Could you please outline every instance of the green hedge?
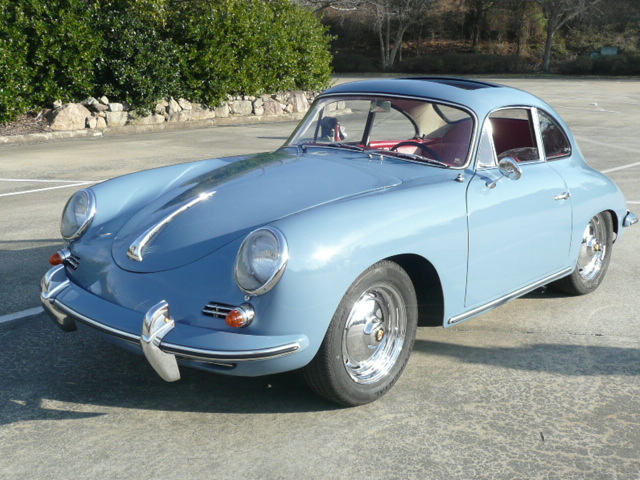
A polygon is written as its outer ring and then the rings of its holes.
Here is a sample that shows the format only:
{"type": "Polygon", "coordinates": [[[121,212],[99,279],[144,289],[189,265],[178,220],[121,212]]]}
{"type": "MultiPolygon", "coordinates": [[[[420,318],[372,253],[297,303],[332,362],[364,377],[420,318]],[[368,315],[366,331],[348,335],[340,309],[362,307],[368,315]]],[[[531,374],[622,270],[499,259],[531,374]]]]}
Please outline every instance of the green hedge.
{"type": "Polygon", "coordinates": [[[466,53],[449,52],[449,53],[429,55],[417,57],[407,59],[397,65],[396,70],[400,72],[411,73],[446,74],[481,74],[504,73],[515,73],[525,71],[527,67],[515,56],[466,53]]]}
{"type": "Polygon", "coordinates": [[[620,76],[635,75],[640,75],[640,55],[627,55],[623,54],[612,56],[597,56],[594,58],[584,56],[576,58],[575,60],[561,64],[558,68],[561,74],[584,75],[616,75],[620,76]]]}
{"type": "Polygon", "coordinates": [[[0,122],[6,122],[27,111],[51,104],[54,99],[69,101],[104,94],[125,101],[142,110],[149,110],[155,101],[169,95],[180,96],[213,106],[230,95],[254,95],[292,89],[322,89],[329,83],[331,71],[330,39],[325,28],[313,14],[287,0],[0,0],[0,122]]]}

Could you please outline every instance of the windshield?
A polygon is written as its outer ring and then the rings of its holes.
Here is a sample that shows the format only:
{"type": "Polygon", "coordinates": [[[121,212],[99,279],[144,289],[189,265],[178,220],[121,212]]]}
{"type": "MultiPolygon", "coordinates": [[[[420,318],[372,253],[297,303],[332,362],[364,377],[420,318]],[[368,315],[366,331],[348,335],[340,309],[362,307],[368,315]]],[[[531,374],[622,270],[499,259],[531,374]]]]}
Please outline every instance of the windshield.
{"type": "Polygon", "coordinates": [[[466,165],[473,128],[473,120],[469,113],[459,108],[427,101],[386,96],[333,96],[318,99],[309,112],[288,141],[286,145],[321,146],[354,149],[396,156],[414,161],[431,160],[449,167],[460,167],[466,165]]]}

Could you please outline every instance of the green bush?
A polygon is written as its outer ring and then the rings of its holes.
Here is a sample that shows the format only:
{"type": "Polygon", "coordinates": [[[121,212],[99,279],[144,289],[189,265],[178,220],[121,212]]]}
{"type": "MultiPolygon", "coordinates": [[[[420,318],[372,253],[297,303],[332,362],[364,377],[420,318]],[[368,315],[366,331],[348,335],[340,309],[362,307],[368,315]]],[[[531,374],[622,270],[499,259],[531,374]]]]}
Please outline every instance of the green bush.
{"type": "Polygon", "coordinates": [[[640,75],[640,55],[616,55],[614,56],[597,56],[594,58],[583,56],[562,64],[558,68],[559,72],[563,74],[574,75],[614,75],[619,76],[640,75]]]}
{"type": "Polygon", "coordinates": [[[171,95],[176,96],[182,95],[184,90],[181,80],[180,59],[180,50],[163,26],[163,11],[161,6],[140,2],[133,5],[128,1],[103,2],[97,16],[97,20],[101,41],[101,55],[96,64],[96,87],[99,93],[127,102],[136,107],[143,114],[148,113],[157,100],[171,95]]]}
{"type": "Polygon", "coordinates": [[[333,63],[335,71],[339,73],[364,73],[380,71],[379,59],[377,61],[370,57],[359,53],[346,53],[337,53],[334,57],[333,63]]]}
{"type": "Polygon", "coordinates": [[[268,93],[293,89],[322,89],[329,83],[331,71],[330,38],[318,19],[309,11],[286,0],[0,0],[0,122],[9,121],[27,110],[49,105],[55,98],[65,101],[80,100],[90,95],[106,94],[146,111],[156,100],[171,95],[214,105],[230,95],[268,93]]]}
{"type": "Polygon", "coordinates": [[[511,73],[520,72],[526,68],[519,63],[517,56],[479,54],[450,52],[438,55],[429,55],[405,59],[397,65],[396,71],[400,72],[409,73],[442,74],[480,74],[503,73],[511,73]]]}
{"type": "Polygon", "coordinates": [[[178,5],[175,38],[186,47],[182,56],[187,95],[194,100],[209,104],[216,104],[228,94],[256,94],[293,89],[319,89],[327,85],[330,79],[330,68],[329,39],[326,30],[312,14],[286,0],[220,0],[215,2],[203,1],[186,1],[178,5]]]}
{"type": "Polygon", "coordinates": [[[85,2],[66,0],[0,0],[0,43],[0,89],[0,121],[6,121],[36,106],[50,103],[55,99],[70,100],[86,93],[93,87],[94,77],[92,62],[99,51],[86,18],[90,13],[90,6],[85,2]]]}
{"type": "Polygon", "coordinates": [[[11,0],[0,0],[0,122],[8,120],[24,113],[31,108],[31,70],[28,64],[28,45],[26,36],[23,30],[18,26],[21,21],[21,13],[14,9],[11,0]]]}

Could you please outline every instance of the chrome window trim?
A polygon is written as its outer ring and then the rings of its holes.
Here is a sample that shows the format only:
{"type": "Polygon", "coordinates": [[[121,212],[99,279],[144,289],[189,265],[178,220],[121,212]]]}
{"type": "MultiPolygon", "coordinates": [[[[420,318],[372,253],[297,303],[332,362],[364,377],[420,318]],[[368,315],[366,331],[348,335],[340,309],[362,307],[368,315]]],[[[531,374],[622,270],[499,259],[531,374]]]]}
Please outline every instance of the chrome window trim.
{"type": "Polygon", "coordinates": [[[574,146],[569,139],[564,128],[560,124],[555,117],[543,109],[535,108],[536,120],[536,126],[540,136],[539,142],[542,147],[542,154],[544,155],[545,161],[550,162],[565,159],[573,155],[574,146]],[[539,113],[540,111],[550,118],[560,130],[564,138],[572,150],[569,153],[554,157],[549,159],[546,154],[546,150],[542,136],[542,132],[540,128],[540,120],[539,113]]]}
{"type": "Polygon", "coordinates": [[[531,119],[533,123],[534,133],[535,139],[538,146],[538,153],[541,160],[547,162],[546,153],[542,137],[540,125],[540,121],[537,108],[531,108],[531,119]]]}
{"type": "Polygon", "coordinates": [[[497,154],[495,149],[495,145],[493,139],[493,133],[489,134],[489,142],[493,156],[494,164],[492,165],[480,165],[479,162],[478,156],[480,145],[485,127],[488,123],[490,126],[490,116],[488,115],[483,122],[482,127],[479,131],[479,135],[477,143],[475,162],[475,166],[476,170],[488,170],[498,168],[497,154]]]}
{"type": "MultiPolygon", "coordinates": [[[[450,166],[450,170],[465,170],[470,166],[475,156],[476,149],[479,138],[479,120],[475,112],[467,106],[453,102],[438,99],[431,97],[423,97],[403,94],[379,92],[342,92],[344,93],[321,94],[316,98],[303,119],[294,130],[283,146],[286,147],[294,147],[297,145],[289,143],[296,136],[298,132],[307,122],[307,116],[311,116],[312,108],[316,103],[324,99],[336,97],[364,96],[371,97],[382,96],[399,98],[439,104],[459,109],[469,114],[473,122],[473,127],[471,132],[469,149],[465,163],[461,166],[450,166]]],[[[428,165],[425,162],[421,165],[428,165]]]]}
{"type": "MultiPolygon", "coordinates": [[[[490,121],[492,115],[497,112],[505,110],[511,110],[520,109],[529,111],[529,121],[533,124],[534,132],[534,140],[537,144],[537,147],[539,158],[535,160],[520,162],[524,165],[539,163],[547,161],[545,159],[544,153],[541,149],[541,138],[539,132],[539,124],[537,120],[537,112],[535,112],[536,108],[529,105],[511,105],[505,106],[490,111],[486,118],[490,121]]],[[[497,161],[499,162],[497,151],[496,152],[492,134],[492,142],[497,161]]]]}

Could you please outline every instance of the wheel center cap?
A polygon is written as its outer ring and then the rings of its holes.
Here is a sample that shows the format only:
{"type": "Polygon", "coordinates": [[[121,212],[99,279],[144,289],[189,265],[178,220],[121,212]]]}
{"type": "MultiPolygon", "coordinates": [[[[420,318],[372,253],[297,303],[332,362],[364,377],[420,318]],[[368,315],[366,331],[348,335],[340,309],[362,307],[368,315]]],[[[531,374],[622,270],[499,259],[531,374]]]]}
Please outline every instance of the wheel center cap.
{"type": "Polygon", "coordinates": [[[375,332],[374,337],[376,342],[381,342],[383,339],[385,335],[385,333],[384,328],[380,328],[375,332]]]}

